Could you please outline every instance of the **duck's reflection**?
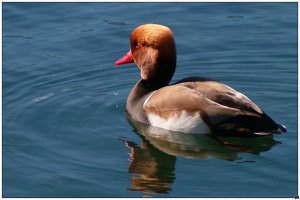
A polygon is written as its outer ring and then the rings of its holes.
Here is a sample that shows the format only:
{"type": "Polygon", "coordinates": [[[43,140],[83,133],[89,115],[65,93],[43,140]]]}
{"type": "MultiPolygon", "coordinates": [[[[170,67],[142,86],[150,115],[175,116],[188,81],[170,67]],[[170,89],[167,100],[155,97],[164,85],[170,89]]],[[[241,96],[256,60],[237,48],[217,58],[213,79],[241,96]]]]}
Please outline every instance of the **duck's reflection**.
{"type": "Polygon", "coordinates": [[[247,138],[239,138],[219,137],[208,134],[188,134],[168,131],[143,124],[128,117],[130,124],[134,127],[134,131],[141,137],[142,141],[140,146],[139,146],[132,142],[124,140],[122,141],[131,149],[130,158],[131,163],[128,171],[133,174],[134,174],[131,180],[133,186],[128,190],[142,191],[140,192],[161,194],[168,193],[171,189],[171,185],[175,177],[174,171],[175,169],[176,156],[180,156],[188,158],[203,159],[211,157],[232,161],[241,160],[238,162],[244,162],[237,156],[241,152],[246,152],[254,154],[258,154],[264,151],[268,151],[271,147],[277,143],[271,136],[247,138]]]}
{"type": "Polygon", "coordinates": [[[176,157],[172,156],[160,151],[152,146],[148,141],[142,140],[140,147],[133,143],[132,142],[124,141],[129,148],[131,149],[130,158],[131,163],[127,171],[134,174],[131,180],[133,188],[127,188],[130,190],[139,191],[147,193],[161,194],[168,193],[171,187],[170,186],[173,182],[174,178],[174,174],[176,157]]]}

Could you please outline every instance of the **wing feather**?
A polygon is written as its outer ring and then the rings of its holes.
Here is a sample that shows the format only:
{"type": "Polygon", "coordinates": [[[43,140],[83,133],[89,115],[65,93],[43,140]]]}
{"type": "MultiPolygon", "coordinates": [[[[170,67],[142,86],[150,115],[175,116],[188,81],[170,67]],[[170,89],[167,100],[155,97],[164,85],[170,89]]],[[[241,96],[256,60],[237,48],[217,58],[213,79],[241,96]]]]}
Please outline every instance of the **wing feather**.
{"type": "Polygon", "coordinates": [[[240,115],[254,116],[258,117],[262,112],[259,107],[243,95],[221,83],[213,81],[207,81],[205,82],[187,82],[165,87],[158,90],[149,98],[144,106],[146,113],[155,113],[167,118],[169,116],[181,110],[184,110],[190,112],[199,112],[203,118],[207,119],[211,125],[217,124],[227,119],[240,115]]]}

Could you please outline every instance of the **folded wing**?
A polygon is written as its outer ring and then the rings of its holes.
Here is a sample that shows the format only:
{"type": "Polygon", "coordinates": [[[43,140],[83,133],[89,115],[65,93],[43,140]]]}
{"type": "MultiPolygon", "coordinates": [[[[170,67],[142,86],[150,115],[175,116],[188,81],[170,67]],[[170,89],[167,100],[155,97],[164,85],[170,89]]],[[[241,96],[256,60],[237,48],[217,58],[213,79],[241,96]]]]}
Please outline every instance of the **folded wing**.
{"type": "Polygon", "coordinates": [[[166,119],[167,119],[184,111],[193,115],[197,113],[210,129],[211,132],[223,135],[251,135],[257,133],[261,135],[271,134],[273,131],[278,129],[278,125],[269,117],[255,104],[249,99],[249,98],[224,84],[213,80],[200,80],[202,81],[184,82],[162,88],[158,90],[149,97],[144,105],[144,109],[146,113],[154,114],[166,119]]]}

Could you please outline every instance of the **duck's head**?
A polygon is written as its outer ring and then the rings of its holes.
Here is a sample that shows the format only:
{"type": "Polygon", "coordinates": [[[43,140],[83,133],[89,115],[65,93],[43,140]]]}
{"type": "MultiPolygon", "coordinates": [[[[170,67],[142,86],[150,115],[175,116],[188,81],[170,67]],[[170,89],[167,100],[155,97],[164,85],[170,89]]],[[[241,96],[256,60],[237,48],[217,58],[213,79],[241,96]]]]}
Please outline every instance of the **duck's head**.
{"type": "Polygon", "coordinates": [[[131,48],[127,54],[123,57],[114,63],[116,66],[128,63],[135,62],[141,71],[141,75],[142,79],[152,84],[157,85],[168,85],[175,71],[176,65],[176,49],[172,31],[168,27],[156,24],[147,24],[139,26],[132,31],[130,39],[130,44],[131,48]]]}

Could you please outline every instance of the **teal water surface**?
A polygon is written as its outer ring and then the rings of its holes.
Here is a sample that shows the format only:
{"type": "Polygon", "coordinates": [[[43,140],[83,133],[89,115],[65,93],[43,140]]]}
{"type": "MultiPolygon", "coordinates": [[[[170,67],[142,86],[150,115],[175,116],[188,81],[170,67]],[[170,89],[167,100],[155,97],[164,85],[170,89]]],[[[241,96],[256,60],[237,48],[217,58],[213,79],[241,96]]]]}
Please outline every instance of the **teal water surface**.
{"type": "Polygon", "coordinates": [[[3,131],[2,135],[3,169],[3,197],[293,197],[298,194],[297,151],[298,140],[297,123],[297,3],[3,3],[3,131]],[[129,35],[133,28],[143,23],[159,23],[170,27],[174,32],[177,48],[177,69],[172,82],[188,76],[202,76],[220,80],[248,96],[276,121],[285,125],[288,130],[286,134],[257,138],[223,138],[210,135],[190,135],[156,129],[127,119],[125,109],[127,96],[141,75],[134,64],[114,68],[114,62],[129,50],[129,35]]]}

